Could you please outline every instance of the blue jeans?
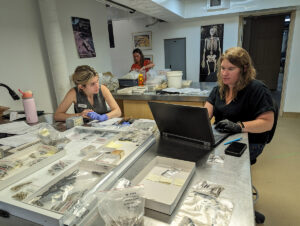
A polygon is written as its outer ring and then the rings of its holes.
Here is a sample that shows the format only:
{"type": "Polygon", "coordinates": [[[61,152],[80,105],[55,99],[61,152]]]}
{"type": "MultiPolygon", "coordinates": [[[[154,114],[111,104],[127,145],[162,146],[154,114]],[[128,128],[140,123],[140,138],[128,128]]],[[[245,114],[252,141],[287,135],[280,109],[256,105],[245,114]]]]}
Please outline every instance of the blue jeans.
{"type": "Polygon", "coordinates": [[[250,143],[249,145],[250,157],[250,161],[251,161],[257,158],[262,152],[264,148],[265,144],[256,144],[250,143]]]}

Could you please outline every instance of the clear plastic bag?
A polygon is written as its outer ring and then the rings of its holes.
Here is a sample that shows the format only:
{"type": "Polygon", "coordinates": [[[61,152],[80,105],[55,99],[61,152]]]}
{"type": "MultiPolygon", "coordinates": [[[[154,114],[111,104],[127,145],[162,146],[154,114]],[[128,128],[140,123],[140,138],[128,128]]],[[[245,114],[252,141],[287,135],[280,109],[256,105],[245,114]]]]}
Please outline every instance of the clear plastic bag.
{"type": "Polygon", "coordinates": [[[45,123],[40,128],[38,132],[38,136],[43,144],[56,146],[57,148],[61,149],[65,148],[64,147],[70,140],[65,137],[62,133],[56,130],[50,125],[45,123]]]}
{"type": "Polygon", "coordinates": [[[97,195],[99,200],[98,205],[98,209],[100,214],[105,221],[106,225],[113,226],[139,226],[144,225],[144,218],[143,220],[144,213],[144,209],[145,201],[143,197],[142,198],[144,189],[142,185],[138,186],[121,189],[117,189],[104,192],[99,192],[97,195]]]}
{"type": "Polygon", "coordinates": [[[224,164],[225,155],[224,157],[224,155],[220,155],[210,154],[208,158],[207,163],[212,164],[224,164]]]}
{"type": "Polygon", "coordinates": [[[98,183],[104,175],[104,174],[97,171],[90,171],[83,169],[78,169],[72,168],[57,181],[46,187],[41,190],[37,193],[35,197],[31,198],[27,201],[32,204],[43,208],[62,213],[66,212],[79,202],[87,193],[90,189],[98,183]]]}
{"type": "Polygon", "coordinates": [[[18,168],[23,166],[23,162],[18,160],[17,161],[11,160],[0,160],[0,179],[2,179],[8,176],[9,176],[10,173],[14,170],[18,168]]]}
{"type": "Polygon", "coordinates": [[[224,187],[220,185],[211,182],[203,181],[202,181],[193,186],[193,190],[196,194],[197,193],[213,197],[217,198],[224,189],[224,187]]]}
{"type": "Polygon", "coordinates": [[[217,226],[227,226],[229,225],[233,209],[233,203],[229,200],[222,198],[216,198],[215,196],[211,196],[201,193],[203,190],[203,183],[201,182],[194,186],[192,191],[188,195],[184,201],[173,221],[171,225],[174,226],[195,226],[193,225],[210,226],[212,225],[217,226]]]}
{"type": "Polygon", "coordinates": [[[99,73],[99,83],[104,85],[111,91],[116,91],[119,87],[118,79],[116,78],[115,77],[111,72],[105,72],[103,73],[99,73]]]}
{"type": "Polygon", "coordinates": [[[16,200],[18,201],[22,201],[28,197],[30,195],[37,191],[40,187],[34,184],[34,181],[25,181],[27,182],[20,183],[10,188],[10,191],[13,193],[11,197],[16,200]]]}
{"type": "Polygon", "coordinates": [[[58,173],[59,172],[60,172],[68,166],[74,161],[70,160],[63,160],[65,161],[60,160],[60,161],[54,164],[48,169],[48,173],[52,175],[54,175],[58,173]]]}
{"type": "Polygon", "coordinates": [[[120,178],[116,183],[113,188],[116,189],[120,189],[127,188],[131,186],[131,181],[126,179],[127,178],[120,178]]]}

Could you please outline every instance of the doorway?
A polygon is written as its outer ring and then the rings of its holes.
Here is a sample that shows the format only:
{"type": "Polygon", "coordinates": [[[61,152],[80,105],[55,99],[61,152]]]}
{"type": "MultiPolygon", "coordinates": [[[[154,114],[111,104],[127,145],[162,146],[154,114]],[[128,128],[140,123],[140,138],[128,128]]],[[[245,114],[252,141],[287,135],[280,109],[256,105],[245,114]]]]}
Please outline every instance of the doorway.
{"type": "Polygon", "coordinates": [[[243,40],[242,45],[249,53],[252,59],[257,72],[257,79],[263,81],[270,89],[273,97],[280,107],[281,95],[282,91],[283,77],[287,44],[290,20],[290,13],[285,13],[285,14],[254,16],[245,17],[243,23],[243,40]]]}
{"type": "Polygon", "coordinates": [[[183,73],[182,79],[186,79],[186,39],[184,38],[177,38],[175,39],[165,39],[164,42],[165,62],[165,68],[170,69],[173,71],[182,71],[183,73]]]}

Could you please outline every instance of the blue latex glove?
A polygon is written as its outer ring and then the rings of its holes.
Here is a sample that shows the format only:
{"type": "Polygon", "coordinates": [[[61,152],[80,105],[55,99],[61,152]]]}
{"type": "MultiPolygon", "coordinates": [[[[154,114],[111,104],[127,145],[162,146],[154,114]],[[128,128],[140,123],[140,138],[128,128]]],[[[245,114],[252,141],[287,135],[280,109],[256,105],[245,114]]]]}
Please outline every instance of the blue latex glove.
{"type": "Polygon", "coordinates": [[[103,121],[104,121],[108,120],[108,116],[106,114],[102,114],[102,115],[95,112],[89,112],[87,115],[88,117],[94,120],[103,121]]]}

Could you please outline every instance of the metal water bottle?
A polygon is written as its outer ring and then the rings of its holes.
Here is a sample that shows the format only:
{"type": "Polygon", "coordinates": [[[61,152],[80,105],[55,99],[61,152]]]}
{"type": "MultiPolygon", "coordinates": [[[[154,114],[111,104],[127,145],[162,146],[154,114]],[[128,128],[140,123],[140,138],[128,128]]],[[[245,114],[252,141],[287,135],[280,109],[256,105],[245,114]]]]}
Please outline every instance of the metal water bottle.
{"type": "Polygon", "coordinates": [[[22,94],[22,99],[27,123],[34,123],[38,122],[38,119],[36,107],[32,92],[30,91],[22,92],[19,88],[19,90],[22,94]]]}

